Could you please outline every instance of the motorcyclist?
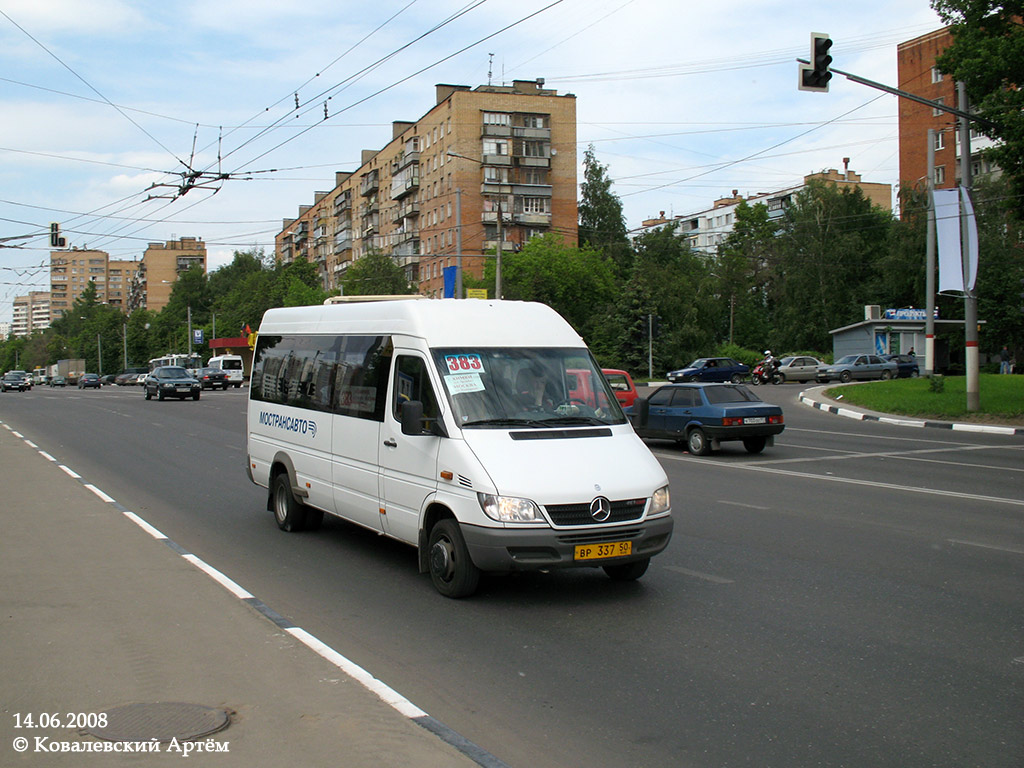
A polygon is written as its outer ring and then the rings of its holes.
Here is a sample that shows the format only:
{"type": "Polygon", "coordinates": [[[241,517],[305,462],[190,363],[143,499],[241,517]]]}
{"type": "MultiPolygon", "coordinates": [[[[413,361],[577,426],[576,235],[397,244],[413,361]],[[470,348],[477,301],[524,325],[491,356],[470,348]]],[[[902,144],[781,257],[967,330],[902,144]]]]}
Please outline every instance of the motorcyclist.
{"type": "Polygon", "coordinates": [[[779,366],[779,362],[772,354],[771,350],[764,350],[764,359],[762,362],[766,374],[770,376],[779,366]]]}

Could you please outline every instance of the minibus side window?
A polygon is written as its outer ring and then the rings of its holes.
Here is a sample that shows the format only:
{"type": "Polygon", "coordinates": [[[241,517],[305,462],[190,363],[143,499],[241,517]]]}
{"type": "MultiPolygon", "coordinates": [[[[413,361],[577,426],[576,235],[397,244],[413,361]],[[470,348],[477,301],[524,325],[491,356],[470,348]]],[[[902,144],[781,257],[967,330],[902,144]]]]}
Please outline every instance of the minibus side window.
{"type": "Polygon", "coordinates": [[[393,415],[396,421],[401,421],[401,408],[404,403],[414,399],[423,403],[423,417],[426,423],[439,417],[438,403],[428,374],[426,362],[420,357],[402,355],[397,358],[393,398],[393,415]]]}

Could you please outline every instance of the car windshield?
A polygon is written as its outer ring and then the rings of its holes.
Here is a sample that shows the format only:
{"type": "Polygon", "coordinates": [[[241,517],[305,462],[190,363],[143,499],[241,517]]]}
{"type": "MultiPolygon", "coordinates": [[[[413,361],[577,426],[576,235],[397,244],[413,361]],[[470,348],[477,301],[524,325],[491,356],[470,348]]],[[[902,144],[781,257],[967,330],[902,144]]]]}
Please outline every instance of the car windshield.
{"type": "Polygon", "coordinates": [[[793,361],[795,357],[789,356],[783,358],[779,361],[781,366],[785,366],[790,365],[793,361]]]}
{"type": "Polygon", "coordinates": [[[736,402],[760,402],[760,399],[744,386],[723,385],[707,387],[704,392],[708,402],[714,404],[736,402]]]}
{"type": "Polygon", "coordinates": [[[835,365],[847,365],[854,364],[858,357],[857,355],[848,355],[841,358],[835,362],[835,365]]]}
{"type": "Polygon", "coordinates": [[[700,368],[704,367],[707,363],[707,359],[697,359],[690,363],[686,368],[700,368]]]}
{"type": "Polygon", "coordinates": [[[166,378],[170,379],[175,378],[189,378],[190,376],[186,369],[179,367],[163,367],[157,374],[159,378],[166,378]]]}
{"type": "Polygon", "coordinates": [[[617,401],[595,362],[585,348],[441,348],[432,351],[457,423],[464,428],[544,427],[622,424],[626,420],[617,401]]]}

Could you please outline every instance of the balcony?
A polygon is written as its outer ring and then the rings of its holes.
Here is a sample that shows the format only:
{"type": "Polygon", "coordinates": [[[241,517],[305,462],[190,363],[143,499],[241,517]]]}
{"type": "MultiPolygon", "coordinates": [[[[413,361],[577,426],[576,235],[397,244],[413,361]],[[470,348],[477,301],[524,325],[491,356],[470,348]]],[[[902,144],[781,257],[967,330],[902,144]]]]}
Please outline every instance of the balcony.
{"type": "Polygon", "coordinates": [[[420,180],[418,174],[405,178],[396,178],[392,180],[391,191],[391,200],[398,200],[416,191],[419,187],[420,180]]]}
{"type": "Polygon", "coordinates": [[[403,203],[393,209],[393,213],[392,222],[398,222],[405,218],[410,218],[419,216],[420,212],[420,204],[414,200],[405,200],[403,203]]]}
{"type": "Polygon", "coordinates": [[[512,128],[508,125],[495,125],[486,124],[482,126],[481,137],[508,137],[512,135],[512,128]]]}
{"type": "Polygon", "coordinates": [[[552,218],[551,213],[515,213],[512,218],[515,224],[529,226],[550,226],[552,218]]]}
{"type": "Polygon", "coordinates": [[[483,155],[481,163],[485,165],[509,166],[512,165],[512,157],[509,155],[495,155],[489,154],[487,155],[483,155]]]}
{"type": "Polygon", "coordinates": [[[550,168],[550,157],[524,156],[516,156],[515,161],[515,165],[522,167],[535,167],[550,168]]]}
{"type": "Polygon", "coordinates": [[[400,259],[420,256],[420,241],[417,239],[411,239],[394,246],[391,254],[393,258],[400,259]]]}
{"type": "Polygon", "coordinates": [[[420,152],[417,150],[413,151],[407,150],[392,162],[392,176],[397,175],[403,169],[415,163],[418,164],[420,157],[420,152]]]}
{"type": "Polygon", "coordinates": [[[527,139],[539,139],[550,140],[551,136],[551,128],[517,127],[513,128],[513,137],[527,139]]]}
{"type": "Polygon", "coordinates": [[[362,177],[360,185],[360,192],[363,197],[369,195],[379,190],[379,174],[375,169],[374,171],[362,177]]]}

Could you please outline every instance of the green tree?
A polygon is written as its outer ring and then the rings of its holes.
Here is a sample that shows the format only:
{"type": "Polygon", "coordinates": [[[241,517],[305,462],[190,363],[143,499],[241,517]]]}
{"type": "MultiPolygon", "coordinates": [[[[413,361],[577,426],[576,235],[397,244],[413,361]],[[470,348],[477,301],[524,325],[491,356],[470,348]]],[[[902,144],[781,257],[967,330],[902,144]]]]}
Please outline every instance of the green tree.
{"type": "Polygon", "coordinates": [[[872,205],[859,188],[842,188],[820,181],[812,181],[796,195],[792,206],[787,210],[770,279],[768,310],[772,318],[771,335],[764,343],[773,349],[826,349],[831,347],[830,330],[862,319],[862,304],[873,303],[870,283],[886,250],[892,219],[889,213],[872,205]]]}
{"type": "Polygon", "coordinates": [[[371,251],[354,262],[346,271],[341,281],[343,295],[399,295],[414,294],[418,290],[408,281],[404,268],[390,256],[378,251],[371,251]]]}
{"type": "MultiPolygon", "coordinates": [[[[616,289],[615,273],[612,265],[592,248],[574,248],[552,232],[527,241],[520,252],[503,256],[503,292],[505,299],[542,302],[555,309],[586,339],[593,331],[595,320],[599,313],[613,303],[616,289]]],[[[485,280],[492,278],[494,265],[490,260],[485,267],[485,280]]]]}
{"type": "MultiPolygon", "coordinates": [[[[675,223],[641,235],[636,241],[636,258],[632,280],[628,285],[641,304],[641,315],[652,314],[660,318],[660,332],[653,345],[653,368],[661,372],[678,367],[696,356],[711,353],[718,342],[715,325],[722,303],[711,278],[711,260],[691,250],[688,240],[678,234],[675,223]]],[[[630,318],[627,314],[622,320],[629,323],[630,318]]]]}
{"type": "Polygon", "coordinates": [[[1024,86],[1024,25],[1021,20],[1024,15],[1024,3],[1019,0],[932,0],[931,5],[950,29],[954,43],[936,60],[940,70],[965,84],[971,107],[982,117],[994,123],[997,127],[978,126],[980,131],[1000,143],[986,152],[1010,179],[1013,190],[1012,205],[1018,213],[1024,215],[1024,86]]]}
{"type": "MultiPolygon", "coordinates": [[[[720,294],[729,301],[728,311],[731,316],[732,335],[720,329],[720,337],[741,346],[752,347],[763,347],[771,336],[767,306],[767,295],[772,262],[779,247],[779,222],[769,217],[767,208],[762,202],[752,206],[742,200],[736,207],[733,229],[719,248],[713,271],[720,282],[720,294]]],[[[723,317],[717,326],[723,330],[728,322],[723,317]]]]}
{"type": "Polygon", "coordinates": [[[628,236],[621,200],[611,190],[612,182],[607,173],[607,166],[599,164],[592,145],[584,152],[584,176],[578,208],[579,220],[579,243],[581,247],[588,246],[599,251],[614,263],[620,277],[624,279],[628,277],[632,264],[633,255],[628,236]]]}

